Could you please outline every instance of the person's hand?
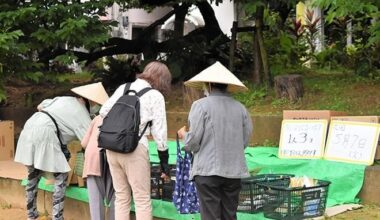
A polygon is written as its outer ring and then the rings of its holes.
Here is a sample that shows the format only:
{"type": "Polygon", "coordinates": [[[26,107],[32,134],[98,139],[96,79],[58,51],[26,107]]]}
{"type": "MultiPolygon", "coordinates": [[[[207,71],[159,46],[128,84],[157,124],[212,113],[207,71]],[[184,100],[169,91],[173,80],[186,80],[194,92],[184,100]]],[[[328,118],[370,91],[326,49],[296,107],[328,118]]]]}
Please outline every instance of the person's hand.
{"type": "Polygon", "coordinates": [[[42,111],[43,110],[42,105],[38,105],[37,108],[38,111],[42,111]]]}
{"type": "Polygon", "coordinates": [[[184,126],[177,131],[177,132],[179,139],[183,139],[186,133],[186,126],[184,126]]]}
{"type": "Polygon", "coordinates": [[[166,182],[170,182],[171,178],[170,180],[170,176],[169,176],[164,173],[163,174],[162,172],[161,177],[164,181],[164,182],[168,183],[166,182]]]}

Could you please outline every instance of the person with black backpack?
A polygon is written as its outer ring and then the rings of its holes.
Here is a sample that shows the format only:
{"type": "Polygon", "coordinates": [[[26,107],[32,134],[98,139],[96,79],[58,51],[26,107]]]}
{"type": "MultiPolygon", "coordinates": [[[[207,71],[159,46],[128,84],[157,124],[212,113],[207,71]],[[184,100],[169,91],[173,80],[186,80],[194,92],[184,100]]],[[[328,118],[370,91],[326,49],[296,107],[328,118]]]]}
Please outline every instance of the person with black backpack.
{"type": "Polygon", "coordinates": [[[152,219],[152,209],[150,193],[150,168],[148,140],[147,136],[150,132],[157,146],[163,178],[168,179],[170,169],[168,163],[169,157],[167,143],[167,126],[164,94],[170,90],[171,78],[171,74],[167,66],[159,61],[151,61],[144,69],[143,73],[139,74],[134,82],[121,85],[101,108],[100,114],[103,118],[103,123],[100,127],[100,132],[98,140],[99,147],[107,149],[107,157],[110,169],[116,196],[115,205],[115,220],[129,220],[132,196],[134,201],[136,217],[137,220],[148,220],[152,219]]]}

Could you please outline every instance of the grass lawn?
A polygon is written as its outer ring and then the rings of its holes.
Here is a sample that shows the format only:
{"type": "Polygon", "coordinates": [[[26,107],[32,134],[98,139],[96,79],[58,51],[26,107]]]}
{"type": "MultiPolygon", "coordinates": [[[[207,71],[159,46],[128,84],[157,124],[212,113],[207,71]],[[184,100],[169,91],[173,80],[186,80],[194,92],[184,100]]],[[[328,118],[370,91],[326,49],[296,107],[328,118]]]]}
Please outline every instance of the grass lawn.
{"type": "Polygon", "coordinates": [[[283,110],[329,110],[344,111],[351,115],[380,115],[380,78],[374,79],[363,78],[348,73],[338,72],[326,72],[322,71],[314,72],[311,71],[303,75],[304,91],[304,95],[299,101],[292,103],[286,99],[276,98],[274,89],[269,89],[267,94],[264,87],[251,87],[250,91],[246,93],[235,96],[248,107],[252,115],[281,115],[283,110]]]}

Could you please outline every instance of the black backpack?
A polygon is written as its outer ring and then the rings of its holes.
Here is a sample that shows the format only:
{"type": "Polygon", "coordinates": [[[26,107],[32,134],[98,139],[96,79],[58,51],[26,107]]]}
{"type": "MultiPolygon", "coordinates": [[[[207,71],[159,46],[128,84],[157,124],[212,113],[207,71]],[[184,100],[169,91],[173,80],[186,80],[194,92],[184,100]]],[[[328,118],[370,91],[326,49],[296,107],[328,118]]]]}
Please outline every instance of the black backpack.
{"type": "Polygon", "coordinates": [[[148,91],[152,89],[152,88],[147,87],[138,92],[129,89],[132,83],[127,83],[123,94],[117,101],[108,113],[106,117],[104,118],[103,123],[99,128],[100,131],[98,139],[98,147],[117,152],[124,153],[129,153],[134,151],[138,145],[139,141],[145,132],[147,127],[151,125],[151,121],[149,121],[139,136],[140,114],[140,103],[139,98],[148,91]]]}

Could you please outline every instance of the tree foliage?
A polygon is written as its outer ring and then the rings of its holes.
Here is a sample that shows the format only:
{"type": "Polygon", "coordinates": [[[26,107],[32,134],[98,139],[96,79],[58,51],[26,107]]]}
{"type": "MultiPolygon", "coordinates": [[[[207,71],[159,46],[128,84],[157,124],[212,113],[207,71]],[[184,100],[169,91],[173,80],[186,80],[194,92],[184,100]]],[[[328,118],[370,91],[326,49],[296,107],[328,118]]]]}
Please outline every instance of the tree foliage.
{"type": "MultiPolygon", "coordinates": [[[[105,11],[106,7],[112,5],[113,1],[90,1],[82,3],[79,1],[71,1],[71,4],[66,1],[22,1],[0,0],[0,29],[5,30],[9,33],[20,33],[17,39],[14,38],[13,49],[16,49],[17,55],[13,58],[18,60],[13,66],[12,63],[4,63],[4,73],[21,72],[17,62],[30,61],[43,64],[47,64],[49,60],[55,58],[54,53],[58,50],[64,48],[72,49],[75,47],[83,47],[91,51],[98,47],[108,40],[108,36],[109,24],[103,25],[99,19],[99,16],[105,15],[105,11]]],[[[35,68],[26,68],[31,72],[35,68]]]]}
{"type": "Polygon", "coordinates": [[[252,1],[242,0],[238,1],[244,4],[245,11],[250,18],[254,20],[255,24],[255,28],[253,40],[254,40],[253,45],[254,66],[252,76],[253,82],[256,84],[266,84],[268,87],[273,85],[272,76],[268,59],[268,54],[267,49],[265,45],[264,34],[264,27],[269,25],[267,21],[268,11],[276,11],[280,16],[282,20],[281,23],[284,24],[291,10],[300,1],[296,0],[262,0],[252,1]]]}
{"type": "Polygon", "coordinates": [[[326,21],[330,23],[337,19],[344,17],[348,17],[351,19],[367,19],[371,20],[372,24],[370,28],[370,32],[371,36],[367,44],[380,44],[380,1],[376,0],[314,0],[314,5],[323,8],[327,9],[326,21]]]}
{"type": "MultiPolygon", "coordinates": [[[[216,48],[193,46],[197,45],[212,45],[216,47],[229,41],[220,28],[212,8],[210,2],[219,3],[223,0],[202,1],[190,0],[179,1],[157,0],[94,0],[87,1],[35,0],[0,0],[0,45],[2,72],[6,75],[18,74],[20,76],[27,76],[32,72],[49,71],[52,61],[69,63],[74,60],[88,64],[100,58],[120,54],[134,54],[143,53],[146,58],[151,59],[155,58],[162,52],[175,55],[182,54],[181,51],[186,51],[187,56],[192,56],[195,48],[203,48],[200,53],[206,53],[207,48],[212,50],[216,48]],[[131,40],[110,36],[110,29],[118,23],[114,21],[105,22],[100,20],[100,16],[105,16],[107,7],[112,6],[115,2],[124,10],[131,8],[143,8],[150,10],[158,6],[164,6],[171,7],[171,11],[144,29],[136,39],[131,40]],[[199,28],[184,36],[174,36],[162,42],[158,42],[150,37],[157,27],[162,24],[172,16],[188,11],[189,7],[193,4],[199,8],[205,22],[204,27],[199,28]]],[[[199,69],[205,66],[199,65],[199,69]]]]}
{"type": "MultiPolygon", "coordinates": [[[[198,70],[206,66],[209,58],[228,59],[227,47],[230,39],[225,36],[221,30],[210,3],[220,4],[224,0],[99,0],[77,1],[47,0],[0,0],[0,67],[1,81],[7,76],[16,75],[26,78],[41,76],[41,72],[48,71],[52,69],[52,63],[58,62],[69,63],[75,60],[89,64],[100,58],[121,54],[131,54],[143,53],[147,59],[155,59],[158,55],[165,53],[167,62],[174,71],[174,75],[180,79],[184,79],[198,70]],[[167,14],[155,21],[143,30],[136,39],[130,40],[109,36],[111,28],[116,25],[115,21],[104,22],[100,20],[100,16],[105,16],[107,7],[111,6],[115,3],[119,4],[123,10],[131,8],[143,8],[151,10],[158,6],[166,6],[172,9],[167,14]],[[158,42],[150,37],[156,28],[175,14],[175,32],[182,33],[183,23],[186,14],[192,5],[197,6],[203,17],[205,25],[183,36],[179,34],[174,34],[162,42],[158,42]]],[[[281,36],[280,41],[285,45],[290,45],[290,38],[286,34],[286,28],[285,21],[299,0],[234,0],[243,5],[249,19],[254,19],[259,26],[256,30],[253,44],[254,50],[255,70],[257,74],[261,74],[259,81],[270,81],[271,63],[265,58],[273,53],[263,46],[268,43],[268,36],[281,36]],[[269,11],[277,13],[281,20],[280,28],[272,31],[271,35],[266,34],[265,26],[270,25],[268,21],[269,11]]],[[[365,43],[369,45],[377,45],[380,41],[380,0],[313,0],[314,4],[328,11],[326,20],[330,22],[342,17],[372,20],[370,27],[370,38],[365,43]]],[[[293,49],[287,53],[292,54],[293,49]]]]}
{"type": "Polygon", "coordinates": [[[334,48],[323,55],[328,55],[328,53],[339,58],[343,64],[354,71],[356,74],[367,77],[375,77],[378,73],[378,68],[380,68],[379,54],[380,44],[380,1],[374,0],[315,0],[314,5],[327,9],[327,15],[326,20],[328,24],[340,28],[344,39],[345,39],[347,35],[351,35],[353,40],[351,45],[344,45],[338,44],[338,48],[334,52],[334,48]],[[348,25],[352,26],[349,32],[348,30],[348,25]],[[342,48],[344,52],[341,52],[342,48]]]}

